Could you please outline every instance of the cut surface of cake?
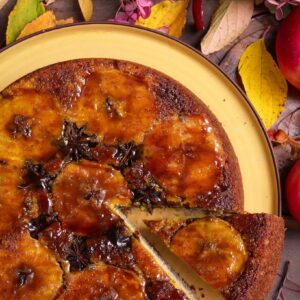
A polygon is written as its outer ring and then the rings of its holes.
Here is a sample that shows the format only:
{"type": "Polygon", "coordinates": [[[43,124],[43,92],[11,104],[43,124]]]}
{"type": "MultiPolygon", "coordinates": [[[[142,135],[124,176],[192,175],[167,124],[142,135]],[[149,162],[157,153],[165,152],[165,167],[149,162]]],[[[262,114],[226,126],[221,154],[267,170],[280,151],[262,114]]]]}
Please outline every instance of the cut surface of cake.
{"type": "Polygon", "coordinates": [[[284,220],[276,216],[264,214],[236,214],[224,217],[216,216],[209,216],[197,219],[151,220],[145,222],[150,229],[161,238],[170,250],[196,271],[203,280],[220,291],[226,299],[234,300],[241,299],[246,300],[265,299],[277,272],[282,252],[284,236],[284,220]]]}

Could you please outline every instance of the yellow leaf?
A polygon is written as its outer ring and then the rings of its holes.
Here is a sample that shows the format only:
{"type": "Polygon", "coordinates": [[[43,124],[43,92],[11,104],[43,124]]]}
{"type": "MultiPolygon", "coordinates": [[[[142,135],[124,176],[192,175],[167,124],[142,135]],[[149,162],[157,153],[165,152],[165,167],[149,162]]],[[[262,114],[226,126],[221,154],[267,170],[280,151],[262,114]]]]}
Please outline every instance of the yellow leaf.
{"type": "Polygon", "coordinates": [[[54,13],[51,11],[47,11],[47,12],[43,14],[36,19],[30,23],[27,24],[24,28],[20,34],[17,39],[21,38],[39,31],[46,29],[51,28],[56,26],[56,19],[54,13]]]}
{"type": "Polygon", "coordinates": [[[56,22],[57,25],[61,25],[74,23],[74,21],[73,17],[70,17],[70,18],[58,20],[56,22]]]}
{"type": "Polygon", "coordinates": [[[260,39],[253,43],[246,49],[241,58],[239,64],[238,69],[247,95],[257,111],[267,129],[268,129],[273,125],[283,109],[287,94],[288,89],[286,80],[281,73],[277,65],[270,54],[267,50],[262,39],[260,39]]]}
{"type": "Polygon", "coordinates": [[[184,26],[186,21],[187,7],[189,3],[189,0],[180,0],[174,1],[166,0],[158,3],[151,8],[151,13],[149,17],[144,20],[141,16],[135,23],[135,25],[139,25],[153,29],[159,29],[163,27],[169,28],[169,35],[179,38],[181,36],[182,32],[184,26]]]}
{"type": "Polygon", "coordinates": [[[238,37],[240,36],[250,23],[254,8],[254,0],[220,0],[220,4],[213,16],[212,21],[210,27],[208,31],[204,37],[201,42],[201,49],[203,53],[207,55],[220,50],[232,42],[238,37]]]}
{"type": "Polygon", "coordinates": [[[16,4],[13,9],[9,15],[7,28],[6,35],[6,43],[8,44],[16,40],[25,26],[32,21],[44,13],[45,9],[43,5],[40,0],[18,0],[16,4]]]}
{"type": "Polygon", "coordinates": [[[92,0],[78,0],[79,5],[83,16],[85,20],[85,21],[89,21],[91,19],[93,12],[93,4],[92,0]]]}

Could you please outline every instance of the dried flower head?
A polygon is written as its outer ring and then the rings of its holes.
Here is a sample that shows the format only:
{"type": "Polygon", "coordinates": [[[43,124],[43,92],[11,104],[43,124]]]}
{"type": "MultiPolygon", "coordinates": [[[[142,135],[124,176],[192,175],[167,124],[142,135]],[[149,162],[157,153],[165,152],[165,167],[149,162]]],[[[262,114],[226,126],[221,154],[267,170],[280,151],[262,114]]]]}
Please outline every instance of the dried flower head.
{"type": "Polygon", "coordinates": [[[115,22],[129,24],[134,24],[135,22],[140,16],[145,19],[146,18],[150,15],[153,4],[152,0],[120,0],[121,4],[116,14],[115,18],[110,20],[115,22]]]}
{"type": "Polygon", "coordinates": [[[265,2],[265,6],[269,8],[271,11],[275,13],[275,16],[277,20],[280,20],[284,18],[290,11],[291,6],[296,6],[300,5],[300,0],[266,0],[265,2]]]}

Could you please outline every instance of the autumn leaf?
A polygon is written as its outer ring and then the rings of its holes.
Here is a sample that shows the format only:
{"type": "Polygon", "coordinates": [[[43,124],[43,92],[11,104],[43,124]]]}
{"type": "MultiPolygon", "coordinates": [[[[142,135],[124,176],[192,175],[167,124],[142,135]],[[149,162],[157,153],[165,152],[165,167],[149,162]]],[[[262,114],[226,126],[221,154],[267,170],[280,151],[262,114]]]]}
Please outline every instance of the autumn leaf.
{"type": "Polygon", "coordinates": [[[89,21],[91,19],[93,12],[93,4],[92,0],[78,0],[79,5],[83,16],[85,20],[85,21],[89,21]]]}
{"type": "Polygon", "coordinates": [[[73,17],[70,17],[70,18],[58,20],[56,21],[56,25],[62,25],[74,23],[74,21],[73,17]]]}
{"type": "Polygon", "coordinates": [[[9,16],[8,20],[8,24],[6,34],[6,43],[8,44],[16,40],[25,26],[44,13],[45,9],[43,5],[40,0],[18,0],[12,11],[9,16]]]}
{"type": "Polygon", "coordinates": [[[36,19],[26,25],[17,39],[21,38],[39,31],[46,29],[51,28],[56,26],[56,19],[54,13],[51,11],[47,11],[47,12],[43,14],[36,19]]]}
{"type": "Polygon", "coordinates": [[[166,0],[158,3],[151,8],[151,13],[149,17],[144,20],[141,16],[134,24],[157,30],[159,30],[162,28],[168,28],[168,34],[177,38],[181,36],[183,28],[186,22],[187,7],[189,3],[189,0],[180,0],[174,1],[166,0]]]}
{"type": "Polygon", "coordinates": [[[248,46],[248,47],[243,54],[239,63],[238,69],[247,95],[257,111],[267,129],[271,127],[282,111],[287,97],[287,83],[269,52],[268,52],[262,39],[260,39],[248,46]]]}
{"type": "Polygon", "coordinates": [[[213,16],[212,21],[210,27],[208,31],[204,37],[201,42],[201,49],[203,53],[207,55],[220,50],[232,42],[238,37],[240,36],[250,23],[254,8],[254,4],[253,0],[220,0],[220,4],[213,16]]]}

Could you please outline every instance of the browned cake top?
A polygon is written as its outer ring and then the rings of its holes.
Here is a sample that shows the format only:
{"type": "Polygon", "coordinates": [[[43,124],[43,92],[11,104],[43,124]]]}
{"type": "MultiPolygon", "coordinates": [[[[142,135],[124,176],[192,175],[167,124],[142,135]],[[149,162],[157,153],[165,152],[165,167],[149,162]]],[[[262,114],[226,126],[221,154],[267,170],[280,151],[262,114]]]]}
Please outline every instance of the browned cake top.
{"type": "Polygon", "coordinates": [[[222,127],[204,104],[177,82],[158,72],[133,63],[100,59],[90,59],[61,63],[36,71],[13,84],[0,93],[0,215],[0,258],[7,254],[6,245],[10,243],[17,247],[5,264],[5,280],[0,282],[0,294],[7,293],[7,300],[17,294],[22,299],[35,294],[44,299],[51,299],[58,294],[63,299],[99,297],[118,299],[128,299],[128,295],[135,295],[136,299],[160,300],[164,299],[181,300],[187,298],[174,285],[167,275],[141,244],[137,235],[130,232],[118,215],[113,211],[112,206],[142,206],[151,211],[154,207],[181,206],[241,211],[243,207],[243,192],[237,159],[222,127]],[[25,244],[36,248],[38,260],[26,265],[27,256],[20,257],[10,270],[11,260],[25,249],[25,244]],[[39,273],[43,261],[53,272],[53,285],[44,287],[43,283],[50,278],[48,273],[39,273]],[[14,235],[24,237],[24,243],[13,239],[14,235]],[[66,281],[62,286],[62,272],[66,281]],[[120,288],[119,282],[125,283],[120,288]]]}

